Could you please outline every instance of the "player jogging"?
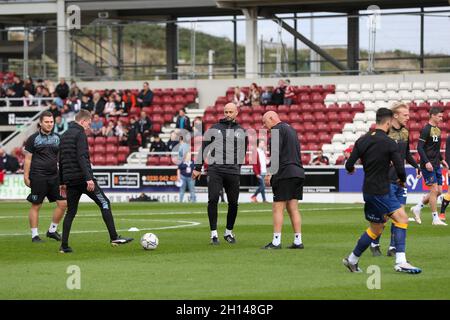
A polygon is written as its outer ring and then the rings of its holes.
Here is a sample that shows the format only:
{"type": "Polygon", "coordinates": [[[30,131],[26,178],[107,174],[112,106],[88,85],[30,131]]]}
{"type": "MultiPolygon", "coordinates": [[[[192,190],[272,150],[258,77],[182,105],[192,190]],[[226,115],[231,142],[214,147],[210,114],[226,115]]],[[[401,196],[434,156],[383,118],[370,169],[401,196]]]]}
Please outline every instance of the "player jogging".
{"type": "MultiPolygon", "coordinates": [[[[389,137],[396,142],[402,161],[405,161],[416,169],[416,179],[421,179],[421,174],[420,169],[410,151],[409,144],[409,132],[406,126],[409,120],[409,109],[405,103],[395,103],[391,109],[393,111],[392,126],[388,134],[389,137]]],[[[394,167],[390,167],[389,176],[391,182],[390,187],[392,191],[404,209],[406,204],[407,194],[407,187],[403,188],[397,183],[398,179],[397,173],[394,167]]],[[[372,242],[370,248],[372,252],[373,256],[381,256],[380,245],[380,236],[372,242]]],[[[391,236],[390,245],[386,256],[395,256],[395,252],[394,235],[393,231],[394,225],[391,223],[391,236]]]]}
{"type": "Polygon", "coordinates": [[[443,121],[443,112],[441,108],[437,107],[432,107],[429,112],[430,116],[429,122],[421,131],[417,148],[420,155],[420,165],[425,183],[430,189],[429,193],[416,205],[411,208],[417,223],[421,224],[421,210],[424,206],[424,205],[429,203],[432,213],[432,225],[439,225],[446,226],[447,224],[440,220],[437,210],[437,198],[442,194],[442,179],[441,162],[444,167],[448,168],[448,164],[442,157],[440,152],[441,140],[441,131],[438,126],[443,121]]]}
{"type": "Polygon", "coordinates": [[[394,225],[392,229],[396,251],[396,259],[394,269],[399,272],[416,274],[422,272],[419,268],[412,266],[406,259],[405,249],[406,241],[406,232],[408,224],[408,217],[390,186],[389,170],[392,162],[399,178],[398,183],[404,189],[406,178],[404,163],[398,151],[398,146],[387,134],[392,125],[393,112],[386,108],[380,108],[376,114],[376,130],[368,133],[358,139],[345,166],[346,170],[351,174],[355,171],[356,160],[361,159],[365,175],[363,187],[363,195],[365,203],[364,209],[366,219],[370,224],[369,228],[363,233],[350,255],[343,259],[343,264],[352,272],[362,272],[358,265],[362,253],[369,247],[372,242],[382,234],[387,217],[391,218],[394,225]]]}
{"type": "Polygon", "coordinates": [[[60,151],[60,172],[61,180],[67,187],[67,199],[68,209],[63,222],[63,227],[62,242],[60,250],[61,253],[71,253],[72,251],[68,244],[69,236],[72,224],[78,209],[78,205],[81,195],[85,194],[93,200],[101,210],[102,216],[108,230],[110,238],[110,242],[113,246],[127,243],[133,240],[132,238],[123,238],[117,234],[111,210],[110,202],[94,178],[90,162],[88,145],[85,130],[89,130],[91,122],[91,115],[89,111],[82,109],[75,115],[75,121],[69,124],[69,129],[61,136],[60,151]]]}
{"type": "Polygon", "coordinates": [[[32,242],[42,242],[38,232],[39,211],[42,206],[43,201],[46,196],[49,202],[56,202],[56,207],[53,214],[52,221],[48,230],[46,236],[61,242],[61,236],[57,231],[57,227],[65,212],[67,205],[66,201],[61,195],[60,184],[58,172],[58,155],[60,142],[60,138],[57,134],[53,132],[54,124],[53,114],[48,111],[43,111],[40,116],[38,124],[39,128],[37,132],[30,136],[27,140],[24,147],[25,154],[24,171],[24,181],[25,185],[31,188],[31,192],[27,199],[31,204],[29,215],[29,220],[32,236],[32,242]]]}

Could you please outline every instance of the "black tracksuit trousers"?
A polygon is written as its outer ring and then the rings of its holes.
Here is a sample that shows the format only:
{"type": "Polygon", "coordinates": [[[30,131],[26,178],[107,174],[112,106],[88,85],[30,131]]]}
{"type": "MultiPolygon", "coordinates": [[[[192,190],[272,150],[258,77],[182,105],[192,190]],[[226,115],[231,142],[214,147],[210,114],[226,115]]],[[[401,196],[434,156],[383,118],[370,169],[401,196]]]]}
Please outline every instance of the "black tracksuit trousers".
{"type": "Polygon", "coordinates": [[[77,213],[79,201],[82,194],[88,195],[97,205],[101,211],[103,219],[107,227],[109,234],[111,240],[115,240],[118,236],[116,230],[109,200],[104,193],[95,180],[94,179],[95,189],[91,192],[87,190],[87,184],[85,183],[77,185],[67,185],[67,200],[68,208],[63,223],[62,246],[67,248],[68,244],[69,236],[73,220],[77,213]]]}
{"type": "Polygon", "coordinates": [[[233,230],[233,229],[237,215],[240,181],[240,176],[231,174],[212,172],[208,171],[207,177],[208,185],[208,214],[210,226],[210,230],[217,230],[218,210],[218,202],[220,197],[220,193],[223,187],[227,195],[228,205],[227,224],[226,228],[229,230],[233,230]]]}

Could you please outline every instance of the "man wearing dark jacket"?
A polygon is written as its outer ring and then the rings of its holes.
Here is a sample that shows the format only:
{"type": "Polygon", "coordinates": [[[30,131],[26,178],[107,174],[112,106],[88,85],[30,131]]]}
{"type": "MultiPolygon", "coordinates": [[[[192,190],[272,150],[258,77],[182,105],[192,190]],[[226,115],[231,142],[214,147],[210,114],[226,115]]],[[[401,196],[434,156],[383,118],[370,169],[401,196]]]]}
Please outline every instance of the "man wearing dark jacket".
{"type": "Polygon", "coordinates": [[[191,123],[189,118],[190,117],[186,116],[186,111],[184,108],[179,111],[179,114],[176,120],[176,128],[179,129],[184,129],[190,132],[192,131],[191,123]]]}
{"type": "Polygon", "coordinates": [[[63,100],[64,100],[68,97],[70,89],[64,78],[60,78],[60,83],[56,86],[55,91],[58,97],[59,97],[63,100]]]}
{"type": "Polygon", "coordinates": [[[225,231],[224,238],[227,242],[232,244],[236,242],[233,229],[237,215],[240,181],[240,169],[245,160],[246,140],[246,134],[243,128],[235,121],[238,114],[237,106],[233,103],[228,103],[224,109],[225,118],[213,125],[205,134],[203,143],[191,178],[196,179],[200,178],[202,166],[204,162],[204,158],[207,158],[208,166],[207,180],[208,182],[208,212],[211,234],[211,245],[219,245],[217,228],[218,202],[221,190],[224,186],[228,201],[227,227],[225,231]]]}
{"type": "Polygon", "coordinates": [[[137,99],[138,104],[141,108],[144,107],[149,106],[152,104],[153,98],[153,94],[152,90],[150,90],[148,82],[144,82],[143,88],[140,92],[137,99]]]}
{"type": "Polygon", "coordinates": [[[87,137],[84,131],[90,129],[91,117],[90,111],[84,110],[80,110],[75,117],[75,121],[69,124],[69,129],[61,136],[59,165],[60,171],[60,182],[67,187],[67,199],[68,209],[63,224],[62,244],[60,250],[61,253],[69,253],[73,250],[68,246],[68,242],[71,226],[77,212],[79,200],[82,194],[86,194],[97,204],[101,211],[103,219],[107,227],[109,233],[111,245],[114,246],[127,243],[134,239],[128,238],[123,238],[117,234],[112,214],[109,200],[99,186],[94,178],[89,156],[87,137]]]}

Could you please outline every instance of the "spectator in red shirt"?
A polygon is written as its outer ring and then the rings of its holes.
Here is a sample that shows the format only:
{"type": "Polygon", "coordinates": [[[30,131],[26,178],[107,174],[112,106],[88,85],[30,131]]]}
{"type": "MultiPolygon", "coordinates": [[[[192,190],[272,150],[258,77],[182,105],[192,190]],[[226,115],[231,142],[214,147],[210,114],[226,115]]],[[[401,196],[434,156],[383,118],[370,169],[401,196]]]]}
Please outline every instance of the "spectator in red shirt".
{"type": "Polygon", "coordinates": [[[290,81],[291,80],[287,79],[285,81],[286,84],[284,98],[284,105],[288,105],[289,106],[293,104],[293,100],[295,97],[295,87],[290,85],[290,81]]]}

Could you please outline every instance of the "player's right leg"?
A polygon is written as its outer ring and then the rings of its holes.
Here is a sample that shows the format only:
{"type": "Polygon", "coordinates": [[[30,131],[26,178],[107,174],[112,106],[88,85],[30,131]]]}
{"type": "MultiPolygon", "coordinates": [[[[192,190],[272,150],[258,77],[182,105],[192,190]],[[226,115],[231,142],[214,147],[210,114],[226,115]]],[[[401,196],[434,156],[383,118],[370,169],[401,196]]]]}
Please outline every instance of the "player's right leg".
{"type": "Polygon", "coordinates": [[[287,200],[286,208],[288,212],[291,222],[294,233],[294,240],[290,247],[288,248],[292,249],[303,249],[304,247],[303,242],[302,244],[301,229],[301,216],[298,207],[298,200],[296,199],[292,199],[288,201],[287,200]]]}
{"type": "Polygon", "coordinates": [[[45,198],[47,194],[47,183],[45,179],[39,179],[33,178],[35,179],[31,179],[31,192],[27,199],[31,204],[31,207],[29,213],[29,222],[32,235],[32,242],[38,243],[43,241],[39,236],[38,228],[39,216],[39,211],[45,198]]]}
{"type": "Polygon", "coordinates": [[[349,256],[343,259],[343,264],[348,268],[350,272],[354,272],[358,273],[363,271],[358,267],[359,260],[364,251],[370,246],[373,240],[374,240],[382,234],[384,227],[384,223],[370,222],[369,228],[362,234],[357,243],[354,249],[349,256]]]}
{"type": "Polygon", "coordinates": [[[450,203],[450,193],[448,190],[447,193],[443,196],[440,213],[440,217],[439,215],[440,220],[445,221],[446,219],[445,212],[446,214],[446,209],[450,203]]]}
{"type": "Polygon", "coordinates": [[[274,201],[272,205],[273,217],[273,240],[261,249],[281,249],[281,234],[283,222],[283,214],[287,201],[274,201]]]}
{"type": "Polygon", "coordinates": [[[396,260],[394,269],[399,272],[415,274],[421,273],[421,269],[413,266],[407,261],[405,249],[406,249],[406,233],[408,225],[408,217],[406,213],[402,207],[391,214],[390,217],[393,221],[393,232],[395,240],[396,256],[396,260]]]}
{"type": "Polygon", "coordinates": [[[102,217],[107,228],[110,238],[110,242],[112,246],[115,246],[128,243],[134,240],[131,238],[127,238],[119,236],[117,233],[111,209],[110,201],[104,193],[102,189],[98,185],[94,179],[95,186],[94,191],[88,191],[85,185],[83,192],[91,198],[97,205],[101,209],[102,217]]]}
{"type": "Polygon", "coordinates": [[[63,223],[63,231],[60,250],[61,253],[71,253],[72,249],[69,246],[69,237],[72,224],[75,217],[77,213],[79,201],[83,191],[82,192],[83,186],[81,185],[74,186],[67,186],[67,212],[64,218],[63,223]]]}
{"type": "Polygon", "coordinates": [[[218,203],[221,192],[223,188],[223,177],[219,174],[214,172],[208,171],[207,177],[208,189],[208,204],[207,209],[210,228],[211,235],[210,236],[210,245],[219,245],[217,226],[218,214],[218,203]]]}
{"type": "Polygon", "coordinates": [[[436,183],[430,187],[430,206],[432,213],[432,225],[439,225],[444,226],[448,225],[444,222],[440,220],[439,215],[437,209],[437,200],[439,196],[442,192],[442,186],[436,183]]]}

